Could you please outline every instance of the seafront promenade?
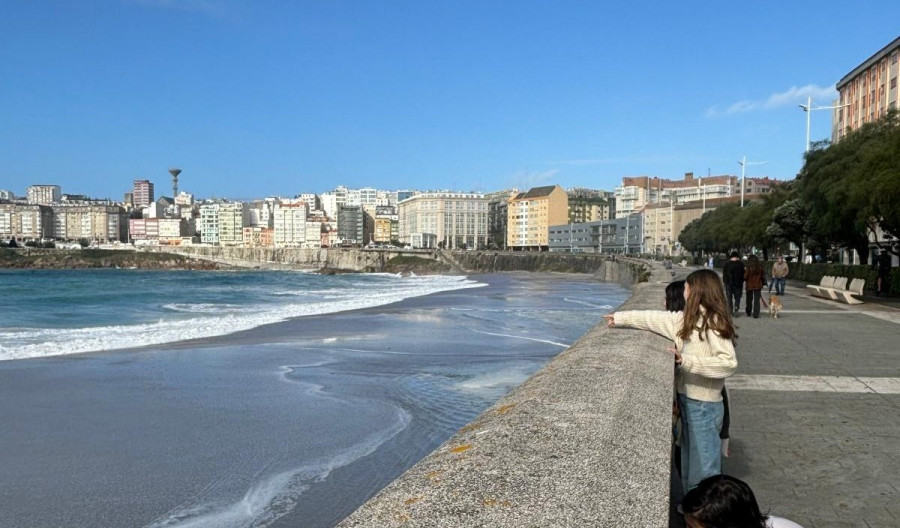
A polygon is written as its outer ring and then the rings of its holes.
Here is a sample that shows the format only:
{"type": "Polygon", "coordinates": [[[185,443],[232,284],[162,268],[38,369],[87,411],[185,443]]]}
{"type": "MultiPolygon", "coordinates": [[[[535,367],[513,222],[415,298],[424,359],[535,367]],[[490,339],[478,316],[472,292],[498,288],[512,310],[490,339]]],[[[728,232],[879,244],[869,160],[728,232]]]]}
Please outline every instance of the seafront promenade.
{"type": "Polygon", "coordinates": [[[900,323],[900,309],[873,297],[863,305],[851,306],[809,297],[803,283],[789,282],[784,299],[784,313],[775,321],[764,312],[759,319],[747,318],[743,312],[737,320],[739,373],[727,381],[731,397],[731,457],[724,463],[724,471],[749,482],[765,511],[792,519],[806,528],[892,528],[900,526],[900,323]]]}

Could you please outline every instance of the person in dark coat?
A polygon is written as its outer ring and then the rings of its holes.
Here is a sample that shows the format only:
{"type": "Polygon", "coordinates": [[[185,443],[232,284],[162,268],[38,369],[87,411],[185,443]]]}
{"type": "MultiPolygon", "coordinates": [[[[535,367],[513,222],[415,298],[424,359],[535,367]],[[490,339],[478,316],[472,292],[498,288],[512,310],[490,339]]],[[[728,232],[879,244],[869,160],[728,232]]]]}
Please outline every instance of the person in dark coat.
{"type": "Polygon", "coordinates": [[[730,255],[730,259],[725,264],[723,268],[723,280],[725,288],[726,299],[731,313],[736,316],[740,308],[740,304],[743,287],[745,267],[737,251],[733,251],[730,255]]]}
{"type": "Polygon", "coordinates": [[[764,270],[757,256],[751,255],[748,259],[747,265],[745,269],[744,279],[746,280],[746,289],[747,293],[746,302],[746,314],[755,318],[759,318],[760,307],[761,291],[766,281],[764,270]]]}

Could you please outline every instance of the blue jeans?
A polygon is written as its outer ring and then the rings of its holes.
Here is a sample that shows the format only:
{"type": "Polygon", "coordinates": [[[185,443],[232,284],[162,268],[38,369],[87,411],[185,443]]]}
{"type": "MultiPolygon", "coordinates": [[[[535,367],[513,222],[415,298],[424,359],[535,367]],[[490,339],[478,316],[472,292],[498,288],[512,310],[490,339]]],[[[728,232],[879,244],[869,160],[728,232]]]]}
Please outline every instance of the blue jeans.
{"type": "MultiPolygon", "coordinates": [[[[784,293],[786,278],[771,278],[773,286],[774,284],[775,291],[777,295],[783,295],[784,293]]],[[[771,292],[771,286],[769,291],[771,292]]]]}
{"type": "Polygon", "coordinates": [[[681,461],[683,490],[685,494],[703,479],[721,473],[721,440],[719,436],[722,426],[724,415],[724,407],[723,402],[709,402],[692,399],[683,394],[678,394],[682,424],[683,424],[682,435],[681,461]]]}

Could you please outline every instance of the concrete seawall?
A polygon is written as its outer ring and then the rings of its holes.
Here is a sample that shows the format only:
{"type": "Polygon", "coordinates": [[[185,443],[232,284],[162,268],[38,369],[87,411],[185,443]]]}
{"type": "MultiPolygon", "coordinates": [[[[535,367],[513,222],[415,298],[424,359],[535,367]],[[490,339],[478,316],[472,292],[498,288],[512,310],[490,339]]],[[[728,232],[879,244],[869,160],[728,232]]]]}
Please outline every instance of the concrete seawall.
{"type": "MultiPolygon", "coordinates": [[[[669,525],[671,418],[673,364],[664,339],[644,332],[624,329],[610,330],[600,323],[573,345],[344,520],[339,527],[433,526],[437,527],[616,526],[653,527],[669,525]]],[[[635,285],[634,293],[621,309],[660,309],[669,273],[654,266],[649,282],[635,285]]],[[[633,262],[619,261],[614,264],[623,276],[633,272],[633,262]]]]}

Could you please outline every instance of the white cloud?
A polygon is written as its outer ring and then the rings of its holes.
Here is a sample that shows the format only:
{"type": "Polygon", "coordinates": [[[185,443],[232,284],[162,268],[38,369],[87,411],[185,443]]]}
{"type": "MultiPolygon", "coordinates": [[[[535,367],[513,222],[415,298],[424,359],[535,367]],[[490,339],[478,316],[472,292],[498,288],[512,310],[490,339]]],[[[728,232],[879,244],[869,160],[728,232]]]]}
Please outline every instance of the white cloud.
{"type": "Polygon", "coordinates": [[[821,87],[815,84],[809,84],[801,87],[793,86],[785,91],[772,94],[766,100],[742,100],[729,105],[725,110],[721,110],[719,105],[714,105],[705,110],[705,116],[709,118],[761,110],[769,110],[795,104],[801,104],[806,102],[808,97],[820,104],[829,104],[838,96],[834,86],[821,87]]]}

